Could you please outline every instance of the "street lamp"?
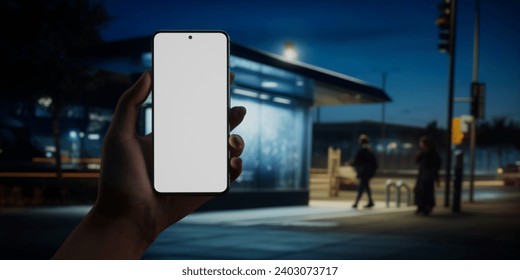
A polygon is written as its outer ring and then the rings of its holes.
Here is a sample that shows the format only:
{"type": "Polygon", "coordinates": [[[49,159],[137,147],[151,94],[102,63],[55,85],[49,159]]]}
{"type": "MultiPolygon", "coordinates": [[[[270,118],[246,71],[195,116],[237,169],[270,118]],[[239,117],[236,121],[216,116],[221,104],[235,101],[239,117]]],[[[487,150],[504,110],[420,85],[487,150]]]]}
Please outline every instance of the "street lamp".
{"type": "Polygon", "coordinates": [[[286,42],[284,48],[284,57],[288,60],[294,60],[297,58],[298,54],[292,42],[286,42]]]}

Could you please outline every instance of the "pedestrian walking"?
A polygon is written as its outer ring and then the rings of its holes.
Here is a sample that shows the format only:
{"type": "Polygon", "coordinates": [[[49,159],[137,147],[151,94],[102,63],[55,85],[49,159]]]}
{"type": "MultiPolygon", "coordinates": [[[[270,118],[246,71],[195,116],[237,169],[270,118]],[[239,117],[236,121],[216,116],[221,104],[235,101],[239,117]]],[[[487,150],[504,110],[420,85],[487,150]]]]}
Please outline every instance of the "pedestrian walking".
{"type": "Polygon", "coordinates": [[[377,160],[370,146],[370,141],[368,135],[363,134],[358,137],[358,142],[360,146],[356,154],[353,162],[353,166],[357,172],[358,184],[358,188],[357,197],[352,207],[357,208],[359,200],[364,192],[366,192],[368,196],[368,203],[364,208],[370,208],[374,206],[374,200],[373,202],[370,186],[370,180],[375,174],[378,167],[377,160]]]}

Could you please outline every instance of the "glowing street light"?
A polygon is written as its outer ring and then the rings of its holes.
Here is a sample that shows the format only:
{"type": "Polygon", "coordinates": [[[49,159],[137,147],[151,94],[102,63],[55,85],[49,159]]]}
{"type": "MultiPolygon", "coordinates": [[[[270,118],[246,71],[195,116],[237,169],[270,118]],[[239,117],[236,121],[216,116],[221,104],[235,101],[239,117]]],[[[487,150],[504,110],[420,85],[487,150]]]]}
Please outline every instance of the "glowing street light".
{"type": "Polygon", "coordinates": [[[298,54],[292,42],[286,42],[284,48],[284,57],[288,60],[294,60],[297,58],[298,54]]]}

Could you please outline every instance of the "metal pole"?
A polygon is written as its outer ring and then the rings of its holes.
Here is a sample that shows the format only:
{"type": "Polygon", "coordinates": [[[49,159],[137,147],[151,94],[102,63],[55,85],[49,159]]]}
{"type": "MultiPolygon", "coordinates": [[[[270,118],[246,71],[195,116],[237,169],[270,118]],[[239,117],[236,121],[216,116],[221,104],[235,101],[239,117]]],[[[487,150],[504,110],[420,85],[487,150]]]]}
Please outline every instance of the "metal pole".
{"type": "Polygon", "coordinates": [[[451,5],[450,26],[450,47],[449,51],[450,56],[449,79],[448,109],[447,129],[446,146],[446,166],[445,197],[444,206],[449,208],[450,202],[450,195],[451,173],[451,158],[452,154],[451,147],[451,142],[453,110],[454,88],[455,63],[455,59],[456,19],[456,0],[451,0],[450,5],[451,5]]]}
{"type": "Polygon", "coordinates": [[[474,38],[473,55],[473,81],[476,82],[478,81],[478,77],[479,49],[479,32],[480,4],[480,0],[476,0],[475,3],[476,7],[475,14],[474,38]]]}
{"type": "MultiPolygon", "coordinates": [[[[383,150],[381,156],[380,170],[384,169],[385,155],[386,151],[385,136],[386,138],[385,131],[385,102],[382,103],[381,130],[381,142],[383,146],[383,150]]],[[[386,86],[387,72],[383,70],[382,75],[382,87],[383,91],[386,91],[386,86]]]]}
{"type": "Polygon", "coordinates": [[[453,199],[452,212],[456,213],[460,213],[461,209],[461,194],[463,174],[463,153],[460,149],[455,152],[455,169],[454,176],[455,174],[454,183],[454,190],[453,199]]]}
{"type": "MultiPolygon", "coordinates": [[[[476,135],[476,120],[475,115],[471,122],[470,141],[470,174],[469,178],[470,182],[469,197],[469,202],[474,202],[474,196],[475,164],[475,157],[476,135]]],[[[480,0],[475,0],[475,22],[474,31],[473,66],[473,82],[477,82],[478,80],[479,49],[479,29],[480,7],[480,0]]]]}
{"type": "Polygon", "coordinates": [[[469,202],[474,202],[474,195],[475,165],[475,158],[476,126],[476,119],[472,118],[471,124],[470,139],[470,174],[469,178],[470,182],[469,189],[469,202]]]}

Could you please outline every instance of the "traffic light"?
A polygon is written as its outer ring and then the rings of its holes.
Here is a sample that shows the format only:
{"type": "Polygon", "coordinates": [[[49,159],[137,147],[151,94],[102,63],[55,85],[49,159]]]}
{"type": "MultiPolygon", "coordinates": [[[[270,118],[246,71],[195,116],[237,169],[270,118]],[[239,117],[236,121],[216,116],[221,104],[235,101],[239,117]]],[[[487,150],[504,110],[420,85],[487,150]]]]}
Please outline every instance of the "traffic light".
{"type": "Polygon", "coordinates": [[[462,123],[461,118],[452,118],[452,128],[451,139],[451,143],[455,145],[460,145],[462,142],[464,138],[464,135],[462,131],[462,123]]]}
{"type": "Polygon", "coordinates": [[[451,18],[452,9],[452,5],[451,0],[442,0],[438,5],[440,13],[435,22],[435,23],[439,28],[439,41],[438,48],[440,52],[450,53],[450,42],[451,42],[450,38],[452,31],[451,23],[452,17],[451,18]]]}
{"type": "Polygon", "coordinates": [[[470,112],[472,116],[476,119],[479,119],[484,118],[485,93],[485,84],[483,83],[473,82],[471,85],[471,105],[470,112]]]}

